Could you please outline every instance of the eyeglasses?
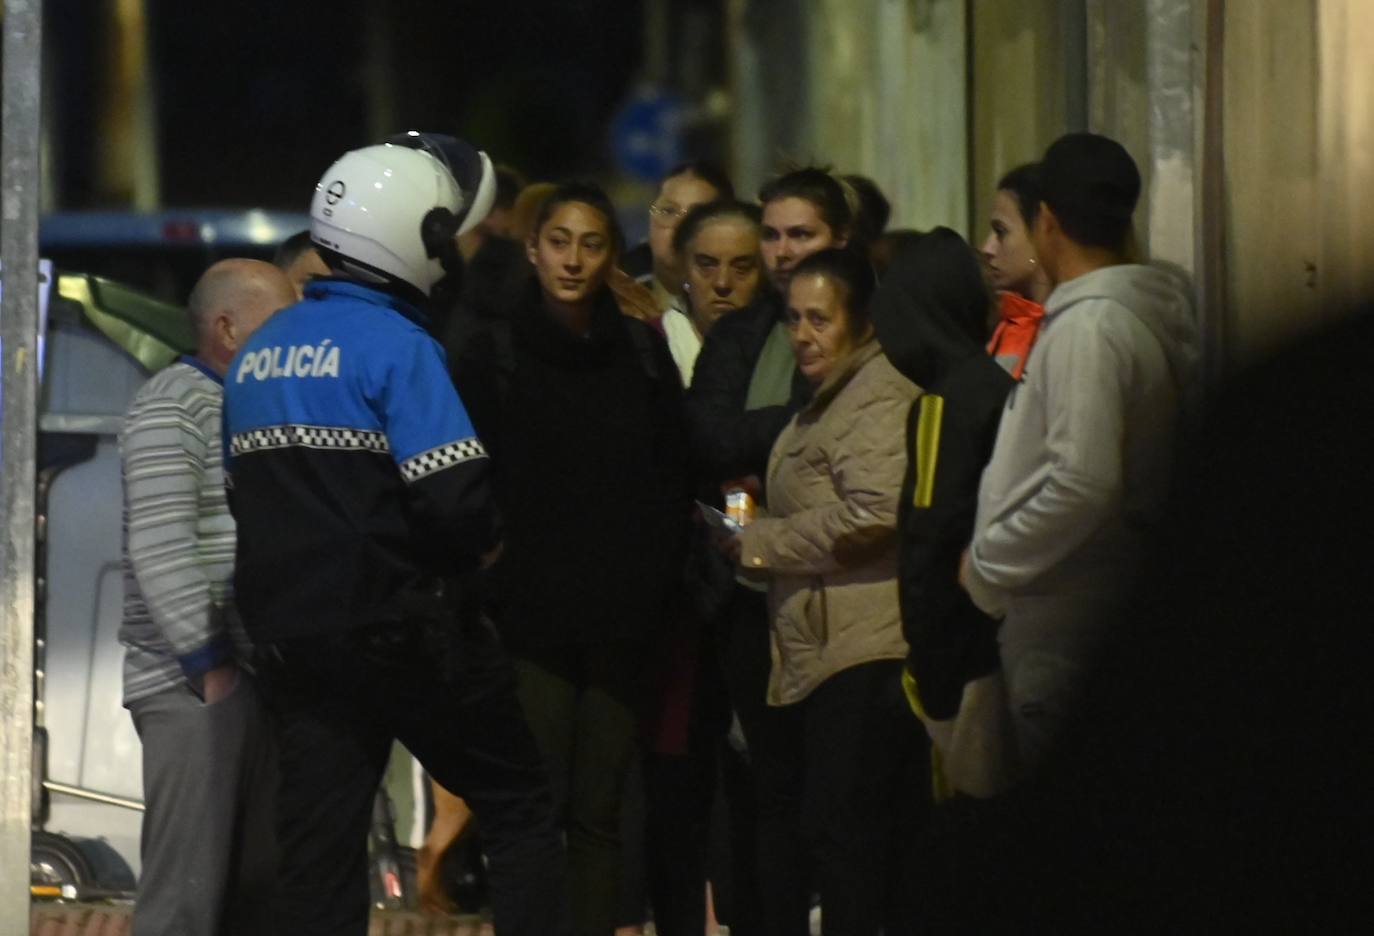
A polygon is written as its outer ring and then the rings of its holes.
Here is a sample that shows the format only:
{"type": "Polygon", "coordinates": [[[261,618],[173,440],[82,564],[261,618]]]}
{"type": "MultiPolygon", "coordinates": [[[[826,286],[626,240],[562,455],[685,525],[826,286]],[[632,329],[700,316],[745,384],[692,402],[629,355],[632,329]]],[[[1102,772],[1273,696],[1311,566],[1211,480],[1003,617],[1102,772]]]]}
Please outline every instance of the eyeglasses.
{"type": "Polygon", "coordinates": [[[681,219],[687,213],[689,209],[677,206],[654,204],[650,205],[648,211],[652,219],[662,225],[672,224],[681,219]]]}

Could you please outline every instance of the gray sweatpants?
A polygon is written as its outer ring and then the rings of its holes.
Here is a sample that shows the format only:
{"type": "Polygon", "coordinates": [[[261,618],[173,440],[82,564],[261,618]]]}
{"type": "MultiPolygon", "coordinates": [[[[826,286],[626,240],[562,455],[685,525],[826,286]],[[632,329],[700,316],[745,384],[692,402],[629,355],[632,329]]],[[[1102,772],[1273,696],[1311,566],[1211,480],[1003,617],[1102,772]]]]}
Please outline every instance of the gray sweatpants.
{"type": "Polygon", "coordinates": [[[1019,770],[1023,776],[1035,776],[1058,752],[1067,728],[1076,718],[1103,639],[1126,613],[1116,594],[1023,595],[1014,598],[999,632],[1000,655],[1007,692],[1019,770]]]}
{"type": "Polygon", "coordinates": [[[251,677],[243,672],[230,696],[213,705],[206,705],[185,685],[129,704],[143,747],[143,779],[146,805],[141,840],[142,867],[133,916],[132,936],[210,936],[267,932],[268,905],[274,871],[273,803],[276,768],[267,715],[251,677]]]}

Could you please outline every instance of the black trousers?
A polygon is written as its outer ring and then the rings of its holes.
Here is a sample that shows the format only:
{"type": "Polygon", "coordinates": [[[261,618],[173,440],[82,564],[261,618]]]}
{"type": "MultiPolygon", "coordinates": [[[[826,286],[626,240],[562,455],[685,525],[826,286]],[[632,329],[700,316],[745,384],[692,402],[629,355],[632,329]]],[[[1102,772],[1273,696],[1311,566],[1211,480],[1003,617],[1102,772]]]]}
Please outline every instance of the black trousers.
{"type": "Polygon", "coordinates": [[[280,936],[362,936],[367,932],[369,907],[367,833],[374,797],[394,739],[400,739],[439,783],[468,802],[480,823],[489,862],[489,882],[497,932],[505,936],[545,936],[567,932],[563,847],[547,775],[517,700],[513,669],[488,626],[475,622],[444,641],[441,653],[421,627],[396,626],[261,647],[262,683],[279,734],[280,784],[276,810],[281,866],[273,921],[280,936]]]}
{"type": "Polygon", "coordinates": [[[618,922],[624,852],[621,830],[622,795],[638,745],[640,712],[643,696],[644,648],[637,644],[602,644],[520,651],[515,660],[520,703],[551,776],[558,818],[566,834],[572,932],[580,936],[610,936],[618,922]]]}
{"type": "MultiPolygon", "coordinates": [[[[651,905],[655,931],[662,936],[700,936],[706,925],[706,885],[711,882],[717,918],[737,936],[758,936],[762,931],[755,867],[754,794],[745,754],[732,748],[728,739],[736,695],[749,712],[762,711],[769,665],[765,596],[725,581],[727,598],[697,635],[685,750],[664,754],[648,741],[627,782],[623,816],[627,857],[622,889],[621,923],[641,923],[645,917],[645,899],[651,905]]],[[[685,613],[702,613],[698,606],[685,613]]]]}
{"type": "Polygon", "coordinates": [[[681,755],[647,754],[643,761],[646,808],[646,873],[656,931],[661,936],[699,936],[706,931],[705,892],[711,813],[715,791],[715,759],[708,750],[681,755]]]}
{"type": "Polygon", "coordinates": [[[770,709],[750,745],[760,793],[759,864],[768,936],[807,936],[811,888],[819,890],[825,936],[893,936],[911,931],[911,868],[930,794],[919,728],[909,710],[900,686],[901,661],[892,660],[860,664],[830,677],[800,703],[770,709]]]}
{"type": "Polygon", "coordinates": [[[729,925],[732,936],[760,936],[764,933],[762,889],[758,862],[758,790],[752,750],[770,712],[765,700],[771,663],[769,620],[766,594],[736,585],[714,628],[715,649],[733,711],[740,724],[749,750],[739,751],[726,739],[719,745],[719,774],[728,814],[730,870],[728,882],[720,881],[714,889],[719,920],[729,925]]]}

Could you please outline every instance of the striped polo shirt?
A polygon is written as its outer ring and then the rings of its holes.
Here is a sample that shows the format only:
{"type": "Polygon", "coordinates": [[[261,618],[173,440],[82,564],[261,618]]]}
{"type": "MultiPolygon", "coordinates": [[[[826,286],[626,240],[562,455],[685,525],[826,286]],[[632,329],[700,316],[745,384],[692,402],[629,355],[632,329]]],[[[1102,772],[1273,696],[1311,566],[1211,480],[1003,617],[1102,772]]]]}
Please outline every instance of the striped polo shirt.
{"type": "Polygon", "coordinates": [[[124,704],[182,685],[230,659],[246,662],[249,647],[231,607],[236,530],[226,502],[222,465],[221,426],[222,380],[197,359],[185,358],[155,375],[138,391],[130,407],[119,439],[124,489],[124,615],[118,638],[125,648],[124,704]]]}

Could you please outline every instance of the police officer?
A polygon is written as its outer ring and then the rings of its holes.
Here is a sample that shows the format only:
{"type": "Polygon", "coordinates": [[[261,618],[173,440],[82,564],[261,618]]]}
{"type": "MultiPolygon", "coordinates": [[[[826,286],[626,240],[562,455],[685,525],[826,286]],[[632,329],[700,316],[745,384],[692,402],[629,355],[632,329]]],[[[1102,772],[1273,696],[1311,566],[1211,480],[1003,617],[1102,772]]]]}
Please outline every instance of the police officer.
{"type": "Polygon", "coordinates": [[[332,274],[309,283],[302,301],[282,311],[241,348],[226,376],[224,407],[231,501],[239,531],[236,593],[248,629],[260,651],[265,693],[278,723],[281,775],[277,814],[281,866],[275,921],[280,934],[363,934],[368,927],[367,832],[373,798],[394,739],[400,739],[442,785],[467,800],[482,825],[497,933],[546,936],[564,932],[563,858],[547,778],[515,697],[512,672],[466,583],[499,544],[499,525],[488,487],[488,457],[449,378],[443,353],[428,333],[420,307],[446,270],[457,270],[455,237],[480,222],[491,204],[495,184],[489,159],[464,143],[454,172],[451,151],[380,144],[347,153],[322,176],[313,198],[311,236],[332,274]]]}

